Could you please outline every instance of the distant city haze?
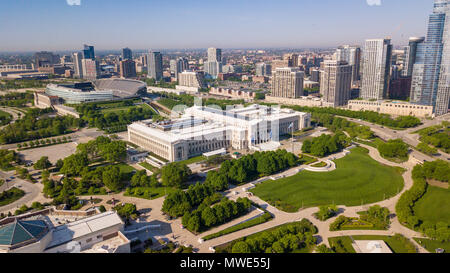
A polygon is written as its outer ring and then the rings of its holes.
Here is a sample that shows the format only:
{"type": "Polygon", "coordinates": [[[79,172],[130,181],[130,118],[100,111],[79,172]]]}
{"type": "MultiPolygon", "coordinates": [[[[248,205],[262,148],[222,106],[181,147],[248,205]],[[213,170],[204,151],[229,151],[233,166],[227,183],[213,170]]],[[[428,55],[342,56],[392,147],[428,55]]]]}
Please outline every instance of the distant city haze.
{"type": "Polygon", "coordinates": [[[343,44],[356,44],[363,45],[365,39],[390,37],[394,46],[407,44],[409,36],[425,36],[427,16],[432,12],[433,0],[383,0],[379,6],[379,1],[356,0],[213,0],[173,0],[169,1],[147,0],[84,0],[80,1],[52,0],[31,1],[27,0],[0,1],[0,51],[76,50],[84,43],[93,44],[99,50],[109,50],[127,47],[138,49],[159,49],[206,48],[212,46],[223,48],[272,48],[281,47],[292,48],[333,47],[343,44]]]}

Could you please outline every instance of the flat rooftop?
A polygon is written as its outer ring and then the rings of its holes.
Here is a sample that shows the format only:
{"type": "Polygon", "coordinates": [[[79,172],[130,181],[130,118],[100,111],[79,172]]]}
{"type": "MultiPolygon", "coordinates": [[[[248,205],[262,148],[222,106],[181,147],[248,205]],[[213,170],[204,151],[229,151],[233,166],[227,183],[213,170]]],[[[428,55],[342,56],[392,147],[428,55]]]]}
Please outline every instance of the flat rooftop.
{"type": "Polygon", "coordinates": [[[84,236],[91,233],[95,232],[114,226],[118,225],[123,223],[119,216],[114,211],[109,211],[104,213],[96,215],[73,222],[58,226],[53,230],[53,237],[51,243],[46,247],[49,249],[57,246],[62,245],[73,240],[84,236]]]}
{"type": "Polygon", "coordinates": [[[356,240],[352,245],[357,253],[393,253],[391,249],[389,247],[384,241],[380,240],[356,240]]]}

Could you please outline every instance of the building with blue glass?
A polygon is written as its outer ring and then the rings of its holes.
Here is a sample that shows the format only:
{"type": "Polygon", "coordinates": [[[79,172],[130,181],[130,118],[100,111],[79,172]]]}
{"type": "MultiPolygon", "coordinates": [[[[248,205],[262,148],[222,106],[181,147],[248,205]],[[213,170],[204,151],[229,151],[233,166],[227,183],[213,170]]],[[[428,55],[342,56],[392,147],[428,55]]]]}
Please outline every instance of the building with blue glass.
{"type": "Polygon", "coordinates": [[[418,104],[433,106],[437,116],[448,113],[450,85],[449,79],[450,79],[449,71],[450,61],[450,0],[435,0],[433,13],[429,16],[428,29],[426,41],[417,45],[416,61],[415,62],[412,75],[411,102],[418,104]]]}

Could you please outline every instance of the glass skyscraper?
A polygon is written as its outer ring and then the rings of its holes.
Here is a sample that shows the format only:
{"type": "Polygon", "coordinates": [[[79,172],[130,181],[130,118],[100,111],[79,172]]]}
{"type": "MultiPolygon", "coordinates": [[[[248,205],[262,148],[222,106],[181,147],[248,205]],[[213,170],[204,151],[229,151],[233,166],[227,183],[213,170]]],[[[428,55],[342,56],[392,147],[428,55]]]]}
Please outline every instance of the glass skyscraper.
{"type": "Polygon", "coordinates": [[[449,80],[450,78],[448,66],[450,65],[450,0],[435,0],[433,13],[429,17],[427,37],[425,42],[418,45],[417,50],[416,61],[413,71],[411,93],[411,102],[423,105],[427,105],[434,106],[436,115],[446,114],[448,110],[449,100],[449,80]]]}

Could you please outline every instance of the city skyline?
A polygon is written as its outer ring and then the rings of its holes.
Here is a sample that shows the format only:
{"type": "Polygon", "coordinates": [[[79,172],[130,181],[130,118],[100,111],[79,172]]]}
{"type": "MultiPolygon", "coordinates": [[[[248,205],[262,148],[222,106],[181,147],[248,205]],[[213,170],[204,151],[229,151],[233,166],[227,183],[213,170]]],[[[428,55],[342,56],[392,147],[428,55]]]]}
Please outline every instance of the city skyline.
{"type": "Polygon", "coordinates": [[[249,1],[215,1],[211,4],[206,1],[171,1],[167,3],[155,1],[109,1],[107,7],[100,1],[81,1],[79,5],[69,5],[66,0],[46,0],[33,3],[20,1],[0,3],[0,16],[4,41],[0,47],[1,52],[37,51],[42,50],[76,50],[80,43],[94,44],[98,50],[112,50],[127,47],[138,49],[150,48],[155,49],[207,48],[212,46],[220,48],[305,48],[334,47],[343,44],[355,44],[362,45],[365,39],[392,37],[393,45],[406,45],[410,36],[425,36],[427,26],[423,24],[431,10],[432,0],[415,1],[415,6],[404,0],[392,2],[382,1],[380,5],[369,5],[367,0],[332,1],[328,0],[316,1],[304,0],[300,1],[286,0],[277,1],[267,0],[256,3],[249,1]],[[119,17],[131,12],[131,20],[121,20],[121,24],[111,24],[119,17]],[[338,30],[350,28],[354,31],[343,32],[338,30]],[[49,32],[41,32],[46,28],[53,29],[49,32]],[[123,36],[117,40],[117,35],[123,36]],[[401,8],[402,13],[396,12],[401,8]]]}

